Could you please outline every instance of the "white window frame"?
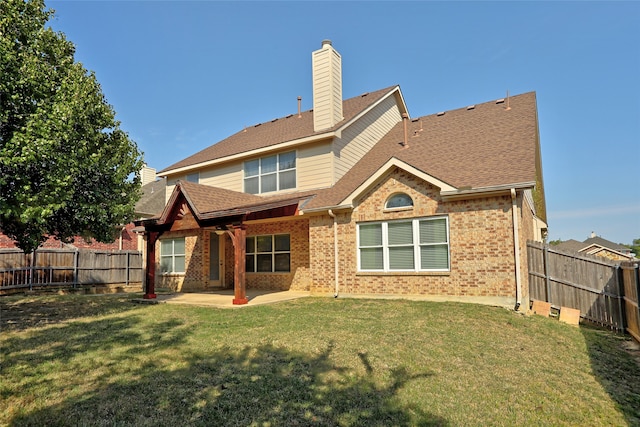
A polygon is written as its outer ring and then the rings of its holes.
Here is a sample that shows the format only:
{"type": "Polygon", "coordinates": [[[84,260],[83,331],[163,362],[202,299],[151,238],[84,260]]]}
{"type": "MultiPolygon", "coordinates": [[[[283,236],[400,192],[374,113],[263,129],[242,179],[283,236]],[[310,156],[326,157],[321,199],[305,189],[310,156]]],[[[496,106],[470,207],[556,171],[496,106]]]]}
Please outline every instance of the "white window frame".
{"type": "Polygon", "coordinates": [[[414,203],[412,197],[405,193],[395,193],[388,198],[385,203],[385,210],[402,210],[411,209],[414,207],[414,203]],[[409,202],[410,203],[403,205],[393,206],[389,206],[389,204],[397,198],[399,197],[403,197],[403,196],[407,198],[409,202]]]}
{"type": "Polygon", "coordinates": [[[184,274],[186,269],[186,242],[185,237],[178,237],[174,238],[160,239],[160,267],[162,274],[184,274]],[[184,259],[183,263],[184,267],[181,272],[176,270],[176,258],[180,257],[184,259]],[[176,253],[175,245],[176,241],[182,241],[182,246],[185,248],[183,253],[176,253]],[[167,242],[171,242],[171,251],[169,254],[164,252],[163,248],[167,242]],[[170,260],[170,269],[166,271],[162,271],[163,265],[165,260],[170,260]]]}
{"type": "Polygon", "coordinates": [[[260,274],[269,273],[291,273],[291,235],[287,233],[276,233],[278,234],[257,235],[247,236],[247,240],[252,238],[255,246],[251,249],[248,244],[245,251],[246,257],[253,257],[253,270],[246,270],[246,273],[256,273],[260,274]],[[271,271],[258,271],[258,255],[271,255],[271,271]],[[289,255],[289,266],[288,270],[276,270],[276,255],[287,254],[289,255]],[[258,252],[258,238],[271,237],[271,251],[267,252],[258,252]],[[276,236],[287,236],[289,241],[289,250],[276,250],[276,236]]]}
{"type": "Polygon", "coordinates": [[[243,184],[244,192],[248,193],[246,184],[248,180],[257,178],[258,184],[258,192],[249,194],[261,194],[286,190],[295,190],[297,187],[297,150],[285,152],[250,160],[244,162],[243,169],[243,184]],[[280,169],[280,157],[289,154],[293,154],[294,164],[293,168],[280,169]],[[262,173],[262,163],[264,160],[272,157],[276,157],[276,170],[262,173]],[[264,191],[262,187],[263,185],[263,177],[267,177],[272,175],[276,177],[276,189],[272,190],[264,191]],[[294,178],[294,184],[292,187],[282,188],[281,178],[281,174],[293,172],[294,178]],[[247,176],[247,163],[258,161],[258,170],[257,174],[247,176]]]}
{"type": "Polygon", "coordinates": [[[435,217],[428,217],[382,221],[363,222],[357,224],[357,270],[360,272],[386,272],[390,273],[399,272],[446,272],[450,271],[451,264],[450,251],[450,233],[448,216],[439,216],[435,217]],[[447,268],[421,269],[421,247],[432,246],[443,246],[444,244],[447,248],[447,268]],[[446,235],[446,242],[430,243],[420,243],[420,223],[424,221],[442,220],[445,219],[446,235]],[[390,261],[389,248],[401,246],[413,246],[414,269],[394,269],[390,268],[390,261]],[[391,223],[408,223],[409,221],[412,225],[412,234],[413,240],[411,244],[395,245],[389,245],[388,225],[391,223]],[[360,227],[364,225],[375,225],[380,224],[382,228],[382,245],[362,246],[360,240],[360,227]],[[381,269],[362,269],[361,254],[363,248],[382,248],[383,258],[383,265],[381,269]]]}

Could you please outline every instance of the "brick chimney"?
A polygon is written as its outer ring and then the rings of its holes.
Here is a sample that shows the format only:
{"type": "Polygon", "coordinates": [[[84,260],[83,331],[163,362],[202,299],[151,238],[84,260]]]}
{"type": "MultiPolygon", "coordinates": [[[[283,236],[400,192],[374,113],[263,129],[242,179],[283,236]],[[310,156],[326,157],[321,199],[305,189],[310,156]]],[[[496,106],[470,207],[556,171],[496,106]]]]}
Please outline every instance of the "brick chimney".
{"type": "Polygon", "coordinates": [[[342,102],[341,55],[333,48],[330,40],[324,40],[320,49],[312,53],[313,95],[313,103],[314,131],[321,131],[332,127],[343,119],[342,102]]]}

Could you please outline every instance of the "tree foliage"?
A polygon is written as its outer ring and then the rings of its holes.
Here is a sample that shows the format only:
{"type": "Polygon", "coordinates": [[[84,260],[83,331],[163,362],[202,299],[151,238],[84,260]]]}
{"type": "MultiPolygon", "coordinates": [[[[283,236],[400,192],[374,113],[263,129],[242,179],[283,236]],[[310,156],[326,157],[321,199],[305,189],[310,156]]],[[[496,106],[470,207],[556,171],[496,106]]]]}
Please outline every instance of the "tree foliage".
{"type": "Polygon", "coordinates": [[[636,238],[638,239],[633,239],[633,241],[631,245],[629,245],[629,246],[631,250],[634,254],[636,258],[640,258],[640,238],[636,238]]]}
{"type": "Polygon", "coordinates": [[[67,242],[72,241],[74,235],[85,235],[107,243],[113,240],[116,225],[129,222],[133,217],[134,205],[140,195],[139,171],[142,165],[141,155],[136,145],[120,127],[113,109],[106,101],[95,75],[74,59],[75,47],[63,34],[45,26],[53,11],[45,9],[44,0],[1,0],[0,5],[0,230],[15,240],[21,249],[31,252],[50,235],[67,242]]]}

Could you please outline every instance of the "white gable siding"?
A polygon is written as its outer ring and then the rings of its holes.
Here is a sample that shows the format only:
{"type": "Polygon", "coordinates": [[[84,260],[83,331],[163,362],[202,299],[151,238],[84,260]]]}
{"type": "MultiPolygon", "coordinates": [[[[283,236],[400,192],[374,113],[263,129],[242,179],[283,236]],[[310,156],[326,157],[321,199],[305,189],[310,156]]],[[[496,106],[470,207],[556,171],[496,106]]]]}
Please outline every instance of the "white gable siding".
{"type": "Polygon", "coordinates": [[[223,165],[213,168],[205,169],[200,172],[200,184],[218,187],[233,191],[242,192],[243,190],[243,162],[235,162],[223,165]]]}
{"type": "Polygon", "coordinates": [[[328,187],[332,185],[332,164],[331,143],[329,139],[327,142],[309,145],[298,150],[297,167],[297,178],[298,190],[308,190],[328,187]]]}
{"type": "Polygon", "coordinates": [[[335,181],[339,180],[354,164],[358,161],[394,126],[402,119],[395,97],[390,96],[346,129],[342,134],[341,138],[336,139],[334,146],[335,166],[335,181]]]}
{"type": "MultiPolygon", "coordinates": [[[[310,190],[328,187],[332,185],[332,166],[331,139],[322,142],[310,144],[296,149],[296,188],[284,190],[281,193],[304,190],[310,190]]],[[[239,192],[244,192],[244,159],[243,159],[199,170],[199,184],[217,187],[239,192]]],[[[166,201],[169,198],[178,180],[185,180],[187,174],[168,178],[166,189],[166,201]]],[[[249,160],[276,154],[275,152],[264,155],[245,159],[249,160]]],[[[291,152],[290,148],[281,152],[291,152]]],[[[269,195],[278,194],[274,192],[269,195]]]]}

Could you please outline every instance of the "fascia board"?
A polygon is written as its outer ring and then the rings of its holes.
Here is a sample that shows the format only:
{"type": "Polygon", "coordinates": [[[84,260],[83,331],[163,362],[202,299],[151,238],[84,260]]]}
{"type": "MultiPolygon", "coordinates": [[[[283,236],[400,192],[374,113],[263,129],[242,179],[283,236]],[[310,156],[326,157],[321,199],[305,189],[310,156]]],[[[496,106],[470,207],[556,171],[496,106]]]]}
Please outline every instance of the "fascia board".
{"type": "Polygon", "coordinates": [[[502,194],[508,192],[512,189],[519,190],[533,188],[535,187],[535,181],[528,182],[482,187],[470,189],[456,190],[451,191],[449,190],[444,190],[440,193],[444,200],[458,200],[476,196],[481,197],[486,197],[486,196],[502,194]]]}
{"type": "Polygon", "coordinates": [[[392,157],[372,175],[345,198],[337,205],[353,205],[355,199],[386,176],[393,167],[397,167],[441,189],[441,191],[454,192],[458,190],[456,188],[400,160],[395,157],[392,157]]]}
{"type": "Polygon", "coordinates": [[[300,210],[300,215],[307,215],[317,213],[322,213],[326,212],[330,210],[334,211],[343,210],[351,210],[355,207],[354,206],[350,204],[346,205],[339,205],[323,207],[310,209],[300,210]]]}

